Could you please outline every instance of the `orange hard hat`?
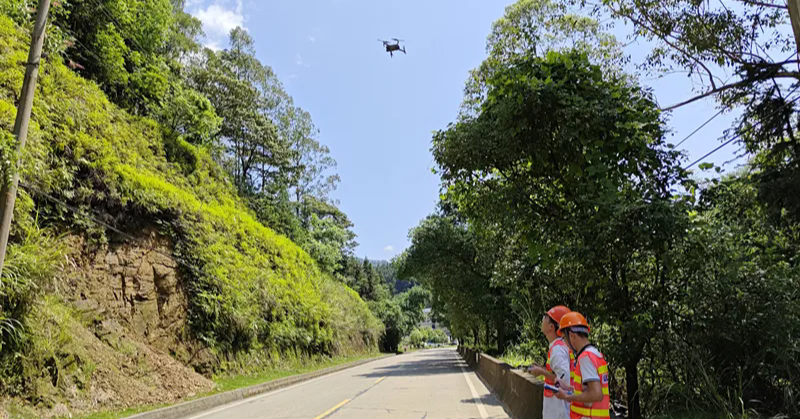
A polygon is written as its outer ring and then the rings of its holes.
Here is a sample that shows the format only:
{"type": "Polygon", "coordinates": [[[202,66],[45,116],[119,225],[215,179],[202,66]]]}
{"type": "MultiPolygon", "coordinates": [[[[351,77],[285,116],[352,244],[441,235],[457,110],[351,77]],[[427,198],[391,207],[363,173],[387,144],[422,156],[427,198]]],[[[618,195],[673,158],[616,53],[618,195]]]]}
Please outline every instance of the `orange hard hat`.
{"type": "Polygon", "coordinates": [[[573,311],[565,314],[561,317],[559,330],[558,331],[558,335],[561,336],[563,335],[562,331],[567,328],[575,328],[579,330],[581,329],[587,333],[591,330],[585,318],[582,314],[573,311]]]}
{"type": "Polygon", "coordinates": [[[559,305],[553,307],[545,313],[558,324],[560,325],[560,321],[563,316],[571,311],[569,308],[563,305],[559,305]]]}

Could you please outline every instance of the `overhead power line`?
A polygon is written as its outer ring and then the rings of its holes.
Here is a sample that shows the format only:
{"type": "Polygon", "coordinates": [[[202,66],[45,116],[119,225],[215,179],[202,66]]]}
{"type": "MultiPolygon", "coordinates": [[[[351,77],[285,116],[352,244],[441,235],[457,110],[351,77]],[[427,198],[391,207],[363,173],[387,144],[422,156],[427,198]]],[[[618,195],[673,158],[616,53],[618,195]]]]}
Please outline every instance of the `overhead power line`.
{"type": "MultiPolygon", "coordinates": [[[[20,186],[44,198],[65,208],[75,214],[82,214],[91,221],[96,224],[104,227],[134,242],[139,242],[139,239],[102,220],[97,216],[92,215],[89,211],[84,211],[60,199],[37,187],[24,182],[20,182],[20,186]]],[[[151,246],[141,246],[150,252],[164,256],[173,260],[177,263],[185,267],[198,276],[207,275],[215,279],[219,279],[212,274],[202,272],[195,266],[177,257],[173,254],[165,252],[151,246]]]]}
{"type": "Polygon", "coordinates": [[[729,144],[735,140],[740,136],[738,135],[737,135],[726,141],[702,157],[693,162],[687,166],[682,169],[686,170],[692,167],[703,160],[729,144]]]}
{"type": "MultiPolygon", "coordinates": [[[[124,31],[131,32],[129,28],[121,24],[119,20],[108,10],[102,2],[102,0],[87,0],[91,3],[98,7],[101,11],[103,13],[117,25],[119,29],[124,31]]],[[[127,38],[136,46],[141,53],[146,53],[147,50],[141,46],[135,38],[132,33],[129,33],[127,38]]]]}
{"type": "MultiPolygon", "coordinates": [[[[700,158],[694,161],[690,164],[684,167],[683,169],[686,170],[694,166],[721,149],[739,138],[744,134],[757,126],[761,124],[760,120],[759,122],[750,126],[745,130],[735,135],[731,138],[723,143],[700,158]]],[[[780,111],[787,106],[796,102],[800,99],[800,95],[790,101],[786,102],[767,116],[771,117],[776,114],[780,111]]],[[[800,84],[799,84],[786,96],[789,96],[793,93],[800,88],[800,84]]]]}
{"type": "Polygon", "coordinates": [[[707,120],[701,125],[694,130],[678,143],[675,145],[675,149],[681,145],[712,121],[714,119],[723,113],[725,109],[724,108],[720,110],[717,113],[707,120]]]}

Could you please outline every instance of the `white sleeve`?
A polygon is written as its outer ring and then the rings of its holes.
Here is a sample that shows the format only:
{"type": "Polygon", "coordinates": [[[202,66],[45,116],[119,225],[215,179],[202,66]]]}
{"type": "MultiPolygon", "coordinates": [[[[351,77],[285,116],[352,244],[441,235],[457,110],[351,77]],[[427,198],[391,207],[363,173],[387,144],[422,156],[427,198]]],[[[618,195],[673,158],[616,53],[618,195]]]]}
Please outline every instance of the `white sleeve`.
{"type": "Polygon", "coordinates": [[[600,377],[598,373],[597,369],[589,357],[583,357],[579,359],[579,360],[582,383],[584,383],[600,381],[600,377]]]}
{"type": "Polygon", "coordinates": [[[570,376],[570,363],[569,350],[563,346],[557,346],[553,348],[551,355],[550,364],[551,368],[555,374],[557,379],[562,379],[569,382],[570,376]]]}

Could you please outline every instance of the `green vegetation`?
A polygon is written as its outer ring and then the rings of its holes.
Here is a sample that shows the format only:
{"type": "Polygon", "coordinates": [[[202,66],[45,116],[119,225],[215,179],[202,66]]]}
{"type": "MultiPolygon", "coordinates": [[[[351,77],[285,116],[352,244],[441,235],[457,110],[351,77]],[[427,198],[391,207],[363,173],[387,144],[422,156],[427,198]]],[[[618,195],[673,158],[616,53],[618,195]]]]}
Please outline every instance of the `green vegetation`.
{"type": "Polygon", "coordinates": [[[293,375],[301,374],[365,359],[372,358],[385,355],[379,352],[370,352],[362,354],[332,358],[326,357],[314,357],[310,359],[280,360],[278,365],[267,371],[252,375],[223,375],[214,378],[215,388],[213,393],[217,393],[236,389],[266,382],[293,375]]]}
{"type": "Polygon", "coordinates": [[[409,335],[412,331],[424,318],[423,309],[429,301],[430,296],[428,292],[420,287],[414,287],[407,291],[391,298],[370,303],[372,310],[383,323],[385,328],[380,340],[380,349],[387,352],[397,352],[400,344],[404,337],[409,335]]]}
{"type": "Polygon", "coordinates": [[[745,105],[746,109],[737,129],[752,158],[750,168],[700,183],[683,167],[683,156],[666,141],[664,115],[649,92],[622,71],[612,51],[616,42],[590,17],[572,14],[569,2],[523,0],[509,7],[488,38],[489,56],[468,81],[460,119],[434,135],[432,148],[443,190],[438,210],[410,232],[412,245],[400,259],[400,278],[413,276],[431,290],[433,307],[459,341],[501,355],[512,364],[543,363],[546,347],[538,327],[545,310],[561,303],[588,316],[593,338],[610,362],[612,398],[627,402],[630,417],[742,417],[784,415],[798,418],[800,289],[800,227],[795,216],[796,181],[788,182],[797,169],[796,116],[780,77],[798,78],[795,71],[767,73],[783,66],[742,53],[750,42],[785,42],[785,52],[794,54],[796,46],[787,31],[776,40],[760,39],[762,32],[749,30],[752,21],[766,32],[788,18],[785,12],[750,4],[748,17],[684,1],[652,3],[604,1],[614,14],[631,17],[638,34],[663,42],[646,63],[660,69],[675,63],[703,72],[705,62],[735,66],[743,82],[721,90],[719,98],[725,106],[745,105]]]}
{"type": "Polygon", "coordinates": [[[772,217],[781,218],[785,211],[795,222],[800,221],[800,196],[795,189],[800,172],[798,165],[798,140],[791,122],[797,109],[793,96],[800,73],[796,66],[797,44],[792,33],[787,5],[777,1],[758,2],[737,0],[709,7],[692,1],[677,0],[660,3],[604,0],[597,11],[619,18],[633,26],[635,38],[652,42],[655,46],[641,66],[655,74],[680,69],[693,75],[698,87],[696,94],[677,104],[670,104],[670,110],[710,96],[724,110],[740,109],[742,113],[725,136],[731,139],[735,134],[746,151],[752,155],[750,182],[757,187],[759,198],[772,217]]]}
{"type": "Polygon", "coordinates": [[[423,328],[416,328],[409,334],[409,340],[412,345],[418,348],[424,347],[425,343],[442,344],[449,342],[447,336],[441,329],[433,329],[429,327],[425,327],[423,328]]]}
{"type": "MultiPolygon", "coordinates": [[[[325,357],[312,357],[311,359],[279,360],[280,365],[273,366],[268,370],[256,374],[242,375],[228,375],[214,377],[215,386],[213,391],[197,395],[192,398],[199,398],[214,394],[264,383],[282,378],[311,372],[348,363],[384,355],[378,352],[372,352],[358,355],[331,358],[325,357]]],[[[123,418],[135,414],[157,409],[166,406],[162,404],[109,411],[99,412],[77,417],[77,419],[114,419],[123,418]]]]}
{"type": "MultiPolygon", "coordinates": [[[[588,316],[593,337],[610,361],[612,396],[627,402],[631,417],[800,417],[800,260],[800,165],[798,137],[796,48],[783,2],[740,0],[734,7],[682,0],[652,2],[606,0],[579,14],[579,2],[563,0],[519,0],[493,25],[487,41],[488,57],[468,78],[458,120],[433,135],[432,151],[443,186],[439,208],[411,231],[411,247],[393,263],[356,259],[354,226],[329,195],[339,183],[335,163],[308,113],[295,105],[273,70],[256,58],[255,41],[241,27],[231,31],[228,48],[215,52],[200,45],[201,23],[183,11],[184,0],[75,0],[53,3],[25,154],[14,157],[12,131],[32,21],[33,0],[0,0],[0,160],[5,180],[19,158],[22,182],[6,265],[0,280],[0,395],[26,401],[19,414],[34,416],[72,398],[90,398],[99,367],[133,375],[168,357],[120,333],[99,336],[104,319],[71,306],[59,292],[68,286],[69,251],[87,254],[153,230],[168,243],[186,299],[187,323],[176,337],[209,355],[208,373],[222,391],[367,356],[446,340],[440,330],[418,328],[425,307],[462,342],[502,356],[511,364],[542,363],[546,349],[538,328],[544,310],[563,303],[588,316]],[[681,152],[667,142],[666,112],[626,69],[622,47],[593,14],[621,18],[632,24],[634,36],[657,44],[640,69],[661,72],[679,68],[698,77],[704,91],[684,103],[712,96],[723,110],[743,109],[731,132],[751,158],[745,169],[699,182],[681,152]]],[[[212,383],[180,365],[205,390],[212,383]]],[[[117,417],[122,411],[91,416],[117,417]]]]}
{"type": "MultiPolygon", "coordinates": [[[[131,116],[109,103],[93,83],[83,80],[58,61],[44,64],[35,110],[30,154],[41,159],[26,159],[26,181],[90,214],[104,208],[116,212],[115,224],[127,231],[136,226],[136,219],[146,219],[159,226],[163,234],[177,239],[175,257],[189,264],[191,326],[196,338],[221,351],[244,351],[259,347],[278,350],[299,349],[308,353],[334,353],[334,343],[364,341],[357,349],[367,348],[376,341],[379,326],[357,296],[318,270],[313,259],[288,239],[277,234],[257,221],[206,151],[178,138],[170,146],[181,150],[179,162],[170,161],[165,149],[167,141],[153,121],[131,116]]],[[[25,51],[24,35],[6,18],[2,18],[2,44],[10,50],[3,54],[0,63],[7,81],[2,86],[3,107],[13,109],[10,99],[22,80],[22,69],[13,64],[25,51]]],[[[89,220],[70,214],[62,207],[42,202],[39,212],[43,224],[65,218],[74,228],[92,224],[89,220]]],[[[1,123],[7,128],[12,124],[11,113],[6,113],[1,123]]],[[[104,240],[103,232],[99,230],[95,239],[104,240]]]]}
{"type": "Polygon", "coordinates": [[[116,411],[112,411],[96,413],[91,414],[83,416],[77,416],[76,419],[119,419],[134,415],[140,413],[142,413],[157,409],[167,405],[154,405],[151,406],[132,408],[116,411]]]}
{"type": "Polygon", "coordinates": [[[423,309],[430,304],[430,294],[425,288],[414,286],[413,281],[404,281],[411,285],[398,287],[405,290],[399,293],[395,279],[397,275],[394,263],[384,262],[372,262],[366,259],[362,261],[349,257],[344,259],[336,273],[337,277],[357,292],[369,305],[373,313],[380,319],[384,326],[379,342],[380,349],[385,352],[397,352],[400,344],[424,318],[423,309]]]}
{"type": "MultiPolygon", "coordinates": [[[[59,234],[78,235],[88,239],[88,251],[122,239],[94,220],[98,219],[132,235],[150,227],[171,240],[188,300],[188,339],[212,351],[216,373],[248,374],[262,370],[292,372],[297,368],[273,369],[284,360],[315,367],[331,359],[342,360],[375,352],[384,327],[363,299],[386,299],[390,293],[359,296],[342,266],[352,259],[353,240],[352,225],[327,196],[339,178],[327,172],[336,164],[317,140],[309,114],[294,106],[270,68],[255,60],[253,42],[241,29],[231,33],[231,48],[217,53],[202,49],[197,41],[199,22],[182,12],[182,2],[132,1],[61,2],[53,6],[46,47],[48,58],[42,61],[28,143],[20,170],[24,186],[20,192],[0,300],[0,394],[23,398],[39,406],[50,407],[67,394],[61,379],[91,381],[93,353],[79,347],[87,342],[70,340],[83,321],[54,297],[41,298],[63,286],[55,273],[66,246],[59,234]],[[40,313],[58,314],[64,319],[53,322],[40,313]],[[39,380],[52,380],[52,385],[40,385],[39,380]],[[219,89],[237,93],[219,95],[219,89]]],[[[0,118],[4,155],[10,156],[16,96],[21,86],[32,17],[28,0],[0,0],[0,118]]]]}

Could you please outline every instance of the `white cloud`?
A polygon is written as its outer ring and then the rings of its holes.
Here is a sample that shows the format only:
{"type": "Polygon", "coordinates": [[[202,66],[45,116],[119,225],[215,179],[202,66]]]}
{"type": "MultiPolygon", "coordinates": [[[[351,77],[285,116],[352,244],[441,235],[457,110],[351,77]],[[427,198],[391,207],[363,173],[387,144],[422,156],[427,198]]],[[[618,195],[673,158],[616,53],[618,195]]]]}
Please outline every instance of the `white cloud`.
{"type": "Polygon", "coordinates": [[[244,16],[234,10],[226,9],[222,6],[217,4],[213,4],[204,9],[200,9],[193,14],[203,22],[203,28],[207,35],[227,35],[230,31],[238,26],[243,26],[244,20],[244,16]]]}
{"type": "Polygon", "coordinates": [[[215,50],[220,50],[220,45],[226,43],[230,31],[238,26],[246,29],[244,25],[245,19],[243,12],[243,7],[242,0],[236,0],[235,2],[228,0],[216,0],[204,8],[202,6],[203,1],[193,0],[189,3],[196,7],[193,11],[187,4],[187,10],[192,10],[189,12],[203,22],[203,29],[206,35],[206,46],[215,50]]]}
{"type": "Polygon", "coordinates": [[[310,42],[313,43],[316,41],[316,37],[312,35],[308,35],[308,37],[307,37],[310,42]]]}
{"type": "Polygon", "coordinates": [[[298,53],[296,53],[295,59],[295,63],[300,66],[308,68],[311,67],[310,65],[304,62],[300,54],[298,53]]]}
{"type": "Polygon", "coordinates": [[[218,52],[222,50],[224,48],[220,45],[220,41],[215,41],[217,40],[212,41],[208,40],[204,45],[213,51],[218,52]]]}
{"type": "Polygon", "coordinates": [[[392,245],[388,245],[383,248],[383,250],[386,252],[392,252],[394,249],[392,245]]]}

